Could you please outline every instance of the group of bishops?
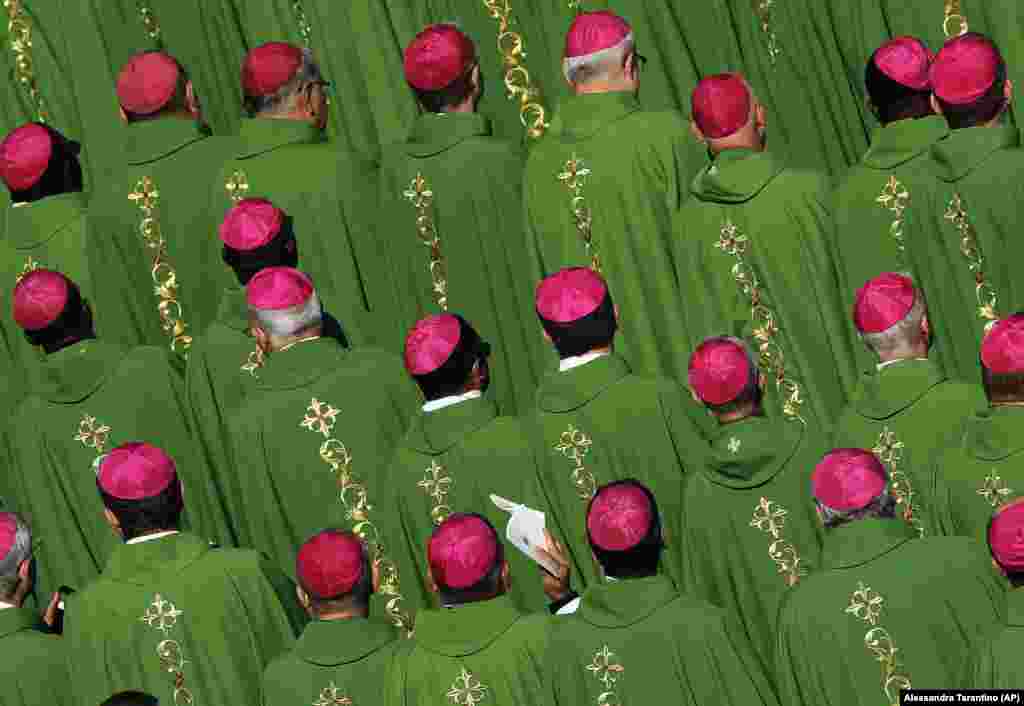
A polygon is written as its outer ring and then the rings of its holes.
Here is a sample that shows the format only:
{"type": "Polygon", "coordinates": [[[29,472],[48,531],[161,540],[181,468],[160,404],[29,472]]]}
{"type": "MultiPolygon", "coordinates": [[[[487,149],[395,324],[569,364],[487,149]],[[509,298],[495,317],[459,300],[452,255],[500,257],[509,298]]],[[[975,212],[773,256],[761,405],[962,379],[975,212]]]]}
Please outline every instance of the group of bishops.
{"type": "Polygon", "coordinates": [[[933,52],[921,39],[900,36],[873,50],[861,79],[878,126],[866,155],[836,182],[768,150],[774,125],[756,84],[738,73],[711,73],[693,87],[690,117],[644,109],[639,98],[643,48],[626,18],[604,11],[578,13],[566,37],[561,69],[570,91],[529,153],[495,137],[479,108],[485,86],[476,45],[454,24],[428,25],[403,52],[404,76],[421,109],[407,136],[370,164],[322,139],[339,101],[309,48],[269,41],[246,54],[237,87],[246,112],[235,137],[213,136],[187,64],[163,50],[138,52],[121,67],[109,119],[127,124],[120,163],[105,170],[85,200],[79,143],[42,121],[19,126],[0,141],[0,176],[10,195],[0,246],[0,354],[7,405],[0,472],[0,706],[394,705],[608,705],[667,699],[688,704],[897,705],[903,689],[1024,686],[1024,480],[1024,321],[1014,269],[1024,152],[1009,116],[1014,88],[998,45],[982,34],[964,32],[933,52]]]}

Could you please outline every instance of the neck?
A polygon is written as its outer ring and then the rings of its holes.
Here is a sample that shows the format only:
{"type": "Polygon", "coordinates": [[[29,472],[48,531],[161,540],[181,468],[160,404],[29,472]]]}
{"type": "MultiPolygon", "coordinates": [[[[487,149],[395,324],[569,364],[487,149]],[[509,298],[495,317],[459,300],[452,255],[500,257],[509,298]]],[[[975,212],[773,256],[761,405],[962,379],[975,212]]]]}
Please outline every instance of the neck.
{"type": "Polygon", "coordinates": [[[442,114],[451,113],[476,113],[475,99],[471,97],[462,103],[458,105],[447,108],[441,111],[442,114]]]}
{"type": "Polygon", "coordinates": [[[583,84],[574,84],[573,88],[575,95],[584,95],[604,93],[631,92],[636,93],[635,87],[623,79],[604,79],[602,80],[596,80],[583,84]]]}
{"type": "Polygon", "coordinates": [[[1013,407],[1024,406],[1024,400],[1004,400],[1002,401],[994,401],[990,402],[990,407],[994,408],[1001,407],[1013,407]]]}
{"type": "Polygon", "coordinates": [[[271,342],[270,352],[283,352],[301,343],[319,339],[322,335],[322,327],[318,326],[300,333],[293,336],[281,337],[272,337],[271,342]]]}
{"type": "Polygon", "coordinates": [[[127,536],[122,533],[122,537],[125,542],[168,532],[176,532],[180,531],[178,527],[167,527],[169,528],[146,530],[148,531],[141,532],[132,536],[127,536]]]}
{"type": "Polygon", "coordinates": [[[715,415],[720,425],[722,426],[738,422],[751,417],[758,416],[763,416],[763,410],[761,406],[751,402],[736,410],[715,415]]]}
{"type": "Polygon", "coordinates": [[[911,360],[924,358],[928,358],[928,348],[926,344],[920,344],[908,349],[884,353],[878,353],[879,363],[888,363],[903,360],[911,360]]]}
{"type": "Polygon", "coordinates": [[[51,355],[61,350],[86,340],[94,340],[96,337],[94,333],[80,336],[70,336],[58,342],[43,345],[43,350],[47,355],[51,355]]]}
{"type": "Polygon", "coordinates": [[[366,619],[370,616],[368,607],[363,608],[356,608],[340,611],[333,611],[319,614],[315,617],[321,621],[335,621],[361,619],[366,619]]]}
{"type": "Polygon", "coordinates": [[[271,120],[296,122],[314,125],[314,118],[307,113],[290,112],[288,113],[261,113],[254,116],[256,119],[271,120]]]}

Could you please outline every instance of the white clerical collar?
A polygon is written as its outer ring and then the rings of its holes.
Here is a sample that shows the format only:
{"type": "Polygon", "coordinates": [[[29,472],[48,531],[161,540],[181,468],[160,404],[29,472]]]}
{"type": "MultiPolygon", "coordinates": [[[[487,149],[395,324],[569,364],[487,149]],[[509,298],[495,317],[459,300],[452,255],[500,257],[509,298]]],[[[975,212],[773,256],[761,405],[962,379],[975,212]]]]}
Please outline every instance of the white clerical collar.
{"type": "Polygon", "coordinates": [[[140,536],[126,541],[126,544],[132,545],[133,544],[139,544],[177,534],[180,532],[177,530],[171,530],[152,534],[140,536]]]}
{"type": "Polygon", "coordinates": [[[894,364],[914,360],[919,361],[924,360],[928,360],[928,358],[919,358],[907,359],[896,359],[877,364],[876,367],[879,371],[894,364]]]}
{"type": "Polygon", "coordinates": [[[590,352],[577,356],[565,358],[560,361],[559,368],[560,372],[565,372],[584,365],[602,357],[609,355],[611,351],[590,351],[590,352]]]}
{"type": "Polygon", "coordinates": [[[451,406],[470,400],[482,397],[482,392],[479,390],[472,390],[463,394],[449,396],[426,402],[421,409],[427,413],[451,406]]]}
{"type": "Polygon", "coordinates": [[[7,609],[17,608],[19,606],[1,601],[0,602],[0,611],[7,609]]]}

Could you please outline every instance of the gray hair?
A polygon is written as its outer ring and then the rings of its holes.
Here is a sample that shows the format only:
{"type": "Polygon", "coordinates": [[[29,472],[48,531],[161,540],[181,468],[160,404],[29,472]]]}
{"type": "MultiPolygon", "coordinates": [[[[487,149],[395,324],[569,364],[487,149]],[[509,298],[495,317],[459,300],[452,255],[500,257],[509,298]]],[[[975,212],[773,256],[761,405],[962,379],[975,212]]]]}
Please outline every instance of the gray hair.
{"type": "Polygon", "coordinates": [[[302,63],[293,77],[273,94],[262,96],[251,96],[247,98],[250,109],[254,114],[269,115],[278,115],[287,113],[294,109],[294,103],[306,85],[322,80],[322,74],[319,66],[316,62],[310,49],[306,48],[302,50],[302,63]]]}
{"type": "Polygon", "coordinates": [[[915,285],[915,301],[909,312],[902,319],[883,331],[875,333],[861,333],[860,337],[873,352],[880,355],[889,355],[909,348],[916,343],[919,335],[921,322],[926,313],[926,305],[921,292],[915,285]]]}
{"type": "Polygon", "coordinates": [[[611,66],[617,62],[621,64],[624,59],[635,47],[634,36],[632,32],[615,46],[583,56],[563,59],[563,72],[565,77],[570,83],[583,84],[598,79],[607,78],[611,66]]]}
{"type": "Polygon", "coordinates": [[[821,514],[824,525],[828,530],[843,524],[866,518],[895,518],[897,503],[887,488],[863,508],[847,511],[836,510],[827,506],[816,500],[814,500],[821,514]]]}
{"type": "Polygon", "coordinates": [[[18,571],[21,564],[32,556],[32,538],[31,531],[23,519],[18,514],[13,514],[16,524],[15,536],[13,544],[5,557],[0,558],[0,599],[10,597],[15,591],[19,582],[18,571]]]}
{"type": "Polygon", "coordinates": [[[317,293],[313,292],[309,299],[302,305],[288,309],[278,310],[250,309],[253,315],[264,330],[272,336],[283,337],[292,335],[321,324],[323,316],[321,304],[317,293]]]}

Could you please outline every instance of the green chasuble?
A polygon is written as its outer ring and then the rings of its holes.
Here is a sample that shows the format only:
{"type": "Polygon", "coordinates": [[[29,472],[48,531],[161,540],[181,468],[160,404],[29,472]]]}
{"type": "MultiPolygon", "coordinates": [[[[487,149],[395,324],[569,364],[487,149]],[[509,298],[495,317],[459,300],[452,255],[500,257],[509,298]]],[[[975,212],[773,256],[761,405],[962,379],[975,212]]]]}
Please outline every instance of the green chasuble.
{"type": "MultiPolygon", "coordinates": [[[[493,494],[547,513],[537,479],[540,463],[519,420],[508,417],[499,417],[497,406],[486,397],[466,401],[430,412],[421,412],[413,419],[409,430],[396,452],[385,477],[395,499],[387,505],[398,505],[402,540],[393,543],[402,575],[407,575],[404,594],[408,607],[430,607],[434,602],[427,583],[426,545],[435,526],[453,512],[476,512],[486,516],[503,538],[510,515],[496,507],[489,498],[493,494]]],[[[513,577],[511,593],[516,604],[525,611],[543,610],[547,602],[541,588],[536,565],[511,544],[506,543],[504,549],[513,577]]]]}
{"type": "Polygon", "coordinates": [[[12,477],[16,509],[26,514],[35,536],[39,594],[48,595],[63,584],[80,589],[101,570],[116,540],[105,520],[93,463],[99,456],[126,442],[145,441],[160,447],[174,459],[188,499],[185,524],[212,539],[222,534],[223,519],[210,501],[216,499],[206,477],[195,465],[182,383],[166,351],[148,346],[131,350],[95,339],[78,342],[46,357],[38,372],[39,382],[12,416],[11,467],[21,470],[12,477]]]}
{"type": "Polygon", "coordinates": [[[923,537],[933,525],[931,468],[937,453],[947,445],[959,441],[970,415],[987,404],[984,393],[980,386],[949,380],[931,360],[911,359],[892,363],[863,375],[855,393],[835,427],[832,448],[857,448],[871,450],[886,466],[890,474],[890,490],[900,504],[899,511],[923,537]]]}
{"type": "Polygon", "coordinates": [[[520,208],[523,155],[513,144],[492,138],[490,120],[479,114],[444,113],[420,115],[406,141],[385,148],[381,164],[380,217],[376,240],[379,252],[375,278],[393,281],[395,289],[393,302],[395,329],[383,344],[398,351],[409,328],[422,317],[440,312],[439,297],[446,297],[447,307],[462,314],[492,346],[492,393],[508,414],[529,408],[543,361],[548,359],[533,307],[534,285],[520,220],[510,216],[520,208]],[[430,266],[435,257],[418,231],[418,218],[426,214],[440,240],[440,270],[430,266]],[[420,209],[415,206],[417,190],[433,192],[420,209]],[[424,181],[417,186],[416,180],[421,174],[424,181]]]}
{"type": "Polygon", "coordinates": [[[73,690],[68,674],[68,660],[64,641],[57,636],[44,634],[37,629],[38,616],[25,608],[0,608],[0,653],[5,657],[0,663],[0,679],[5,687],[0,692],[0,706],[70,706],[73,702],[73,690]]]}
{"type": "Polygon", "coordinates": [[[850,313],[842,307],[829,232],[831,225],[827,205],[830,198],[828,180],[820,174],[792,169],[770,153],[736,149],[723,152],[693,180],[692,190],[695,197],[682,206],[676,237],[676,275],[684,291],[680,296],[688,326],[688,341],[677,344],[678,365],[685,371],[689,353],[707,336],[732,335],[746,339],[754,350],[761,349],[760,363],[767,380],[765,407],[768,416],[802,417],[814,429],[827,428],[836,418],[854,384],[854,352],[845,322],[850,313]]]}
{"type": "Polygon", "coordinates": [[[1005,591],[993,574],[987,549],[969,539],[944,537],[916,539],[914,529],[899,519],[863,519],[826,531],[823,559],[824,570],[807,577],[786,599],[780,613],[777,666],[780,703],[796,706],[876,706],[880,703],[898,705],[900,688],[937,689],[955,686],[963,661],[983,645],[1004,612],[1005,591]]]}
{"type": "Polygon", "coordinates": [[[431,703],[472,704],[484,703],[495,706],[548,706],[553,703],[552,666],[549,645],[552,622],[549,616],[523,614],[507,595],[489,600],[422,612],[418,616],[414,641],[400,656],[399,674],[394,685],[390,703],[414,705],[431,703]]]}
{"type": "Polygon", "coordinates": [[[133,544],[121,544],[114,550],[100,577],[80,593],[66,600],[65,640],[73,657],[70,662],[76,705],[94,706],[113,693],[129,689],[143,690],[167,704],[203,704],[211,706],[235,706],[259,703],[260,677],[268,663],[293,645],[295,630],[304,622],[295,610],[294,585],[253,550],[216,549],[194,535],[182,533],[133,544]]]}
{"type": "Polygon", "coordinates": [[[209,286],[223,276],[224,267],[215,222],[223,215],[208,213],[209,185],[229,153],[230,138],[207,138],[197,125],[186,119],[166,118],[129,124],[126,130],[121,164],[111,169],[90,205],[89,228],[89,260],[94,279],[94,310],[107,338],[121,343],[169,346],[172,336],[163,330],[159,304],[172,294],[178,305],[166,304],[166,316],[185,322],[185,336],[198,335],[215,316],[217,301],[209,286]],[[177,290],[157,295],[155,280],[168,281],[173,270],[177,290]],[[155,248],[161,235],[165,247],[155,248]],[[145,226],[152,235],[147,238],[142,231],[145,226]],[[154,275],[157,258],[162,266],[154,275]]]}
{"type": "Polygon", "coordinates": [[[353,618],[349,619],[309,622],[292,650],[271,663],[263,675],[260,705],[269,706],[321,703],[327,706],[346,706],[350,704],[387,705],[386,695],[392,682],[400,643],[396,641],[398,634],[392,626],[376,620],[353,618]]]}
{"type": "Polygon", "coordinates": [[[577,613],[554,621],[551,644],[552,664],[558,704],[655,703],[667,701],[682,705],[720,704],[724,706],[772,705],[778,702],[747,640],[728,613],[689,595],[681,595],[666,577],[657,576],[592,585],[583,595],[577,613]]]}
{"type": "Polygon", "coordinates": [[[1019,689],[1024,682],[1024,665],[1019,657],[1024,646],[1024,591],[1012,590],[1006,596],[1006,622],[1001,631],[996,632],[989,641],[980,646],[976,654],[972,655],[967,667],[965,680],[956,687],[973,689],[1019,689]]]}
{"type": "Polygon", "coordinates": [[[528,159],[524,179],[525,224],[534,282],[567,266],[591,266],[594,254],[598,257],[613,298],[623,314],[620,352],[639,372],[685,379],[686,367],[676,339],[686,326],[672,248],[674,215],[687,197],[686,188],[700,156],[685,119],[676,112],[643,112],[635,95],[622,92],[568,97],[562,101],[545,138],[535,145],[528,159]],[[583,238],[592,237],[590,248],[583,238]]]}
{"type": "MultiPolygon", "coordinates": [[[[665,571],[678,585],[682,579],[681,552],[679,541],[684,473],[699,462],[704,452],[693,421],[693,403],[673,380],[633,376],[627,362],[614,353],[569,370],[552,373],[541,382],[535,411],[531,419],[536,454],[541,463],[540,482],[550,514],[559,525],[560,537],[570,554],[574,584],[579,591],[598,581],[598,568],[593,559],[586,532],[586,508],[596,488],[613,481],[634,478],[650,488],[659,506],[667,547],[662,559],[665,571]]],[[[548,527],[554,535],[557,527],[548,527]]]]}
{"type": "Polygon", "coordinates": [[[683,521],[682,548],[685,593],[719,606],[738,617],[745,638],[752,646],[768,673],[772,675],[778,611],[784,595],[811,571],[820,567],[821,524],[816,515],[809,482],[810,473],[826,451],[824,440],[810,433],[801,425],[763,417],[751,417],[721,427],[702,468],[686,484],[682,512],[683,521]]]}

